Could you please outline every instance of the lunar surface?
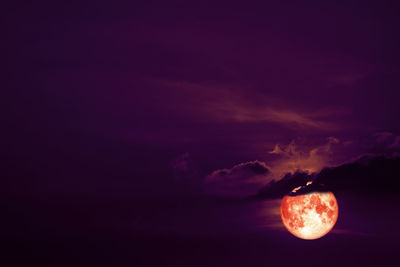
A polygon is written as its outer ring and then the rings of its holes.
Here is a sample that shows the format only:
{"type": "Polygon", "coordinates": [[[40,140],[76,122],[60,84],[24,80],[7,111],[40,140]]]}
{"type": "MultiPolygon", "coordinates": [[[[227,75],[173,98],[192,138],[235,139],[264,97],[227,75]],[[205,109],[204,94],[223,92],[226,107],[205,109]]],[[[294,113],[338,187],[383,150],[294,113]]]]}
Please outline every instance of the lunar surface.
{"type": "Polygon", "coordinates": [[[309,194],[293,196],[286,196],[282,199],[281,206],[281,217],[284,225],[288,231],[297,237],[303,239],[317,239],[327,234],[334,226],[338,217],[338,205],[335,197],[332,192],[315,192],[309,194]]]}

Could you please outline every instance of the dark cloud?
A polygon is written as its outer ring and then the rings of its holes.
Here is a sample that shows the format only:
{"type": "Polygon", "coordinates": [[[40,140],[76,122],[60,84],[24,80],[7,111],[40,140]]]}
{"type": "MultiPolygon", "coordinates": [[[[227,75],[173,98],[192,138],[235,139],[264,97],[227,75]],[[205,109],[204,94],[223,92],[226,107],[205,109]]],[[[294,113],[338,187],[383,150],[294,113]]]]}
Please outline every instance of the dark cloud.
{"type": "Polygon", "coordinates": [[[204,184],[207,192],[214,195],[225,196],[247,196],[255,193],[260,186],[266,181],[266,177],[270,171],[268,166],[263,162],[257,160],[238,164],[229,169],[222,169],[214,171],[204,179],[204,184]]]}
{"type": "Polygon", "coordinates": [[[265,187],[260,190],[257,196],[260,197],[270,197],[272,198],[277,197],[281,197],[288,194],[295,188],[300,186],[304,186],[307,182],[313,179],[313,176],[308,173],[304,172],[297,172],[293,174],[287,173],[280,181],[273,180],[265,187]]]}
{"type": "Polygon", "coordinates": [[[331,190],[336,191],[348,191],[358,193],[362,193],[382,195],[385,194],[389,195],[394,194],[398,194],[399,190],[400,158],[390,158],[383,156],[369,157],[371,156],[365,156],[354,162],[342,165],[338,167],[325,169],[316,176],[315,182],[318,184],[322,184],[331,190]]]}
{"type": "Polygon", "coordinates": [[[265,163],[261,162],[256,160],[257,161],[249,162],[245,163],[234,166],[231,170],[231,174],[233,170],[234,171],[237,171],[237,169],[240,169],[244,171],[248,171],[252,172],[256,174],[266,174],[270,171],[269,170],[265,163]]]}
{"type": "Polygon", "coordinates": [[[373,154],[389,156],[400,156],[400,136],[397,135],[390,132],[379,132],[374,135],[375,139],[372,143],[373,145],[370,147],[369,152],[373,154]]]}
{"type": "MultiPolygon", "coordinates": [[[[361,156],[350,156],[347,160],[341,161],[337,159],[333,161],[337,153],[352,155],[351,151],[339,150],[332,154],[331,143],[338,144],[339,140],[330,138],[328,144],[322,147],[329,153],[324,156],[331,161],[313,161],[311,166],[318,166],[314,163],[320,162],[318,171],[311,172],[304,168],[299,168],[294,171],[288,171],[280,177],[276,177],[265,187],[260,190],[258,196],[279,197],[288,194],[295,188],[302,187],[296,191],[296,195],[313,191],[321,191],[330,190],[347,191],[366,193],[375,191],[379,194],[386,192],[392,192],[393,186],[397,183],[396,175],[400,173],[396,166],[397,162],[400,158],[400,137],[391,132],[378,132],[362,140],[358,140],[343,142],[343,148],[352,149],[356,148],[359,151],[364,151],[361,156]],[[314,181],[311,185],[305,186],[308,181],[314,181]]],[[[271,153],[278,154],[293,154],[294,148],[288,147],[283,151],[277,145],[271,153]]],[[[272,163],[272,172],[274,172],[274,164],[272,163]]]]}
{"type": "Polygon", "coordinates": [[[312,176],[305,173],[288,174],[281,180],[277,182],[273,181],[259,192],[258,197],[281,197],[289,193],[298,186],[305,186],[308,181],[313,181],[311,185],[300,190],[295,193],[304,193],[312,191],[323,191],[328,190],[339,193],[343,192],[350,193],[372,195],[399,195],[400,175],[400,157],[373,156],[365,156],[353,162],[347,163],[336,167],[326,168],[319,173],[312,176]]]}
{"type": "MultiPolygon", "coordinates": [[[[276,144],[273,150],[267,153],[270,157],[264,161],[269,163],[267,168],[263,162],[258,161],[241,163],[230,169],[224,169],[216,170],[205,179],[205,184],[208,191],[213,191],[213,194],[222,195],[226,195],[228,191],[235,191],[234,195],[248,195],[253,192],[243,187],[243,184],[251,182],[253,188],[257,187],[262,188],[265,184],[269,184],[261,191],[268,191],[270,195],[278,196],[289,193],[294,187],[303,185],[308,181],[313,180],[318,173],[325,168],[339,166],[345,162],[349,162],[352,157],[343,157],[342,154],[351,155],[347,150],[353,146],[353,142],[347,141],[341,141],[337,138],[333,137],[328,137],[324,143],[312,146],[293,140],[287,145],[276,144]],[[243,189],[242,193],[238,192],[243,189]]],[[[386,145],[386,152],[391,145],[393,141],[386,145]]],[[[317,185],[313,183],[313,186],[307,189],[313,188],[317,185]]]]}

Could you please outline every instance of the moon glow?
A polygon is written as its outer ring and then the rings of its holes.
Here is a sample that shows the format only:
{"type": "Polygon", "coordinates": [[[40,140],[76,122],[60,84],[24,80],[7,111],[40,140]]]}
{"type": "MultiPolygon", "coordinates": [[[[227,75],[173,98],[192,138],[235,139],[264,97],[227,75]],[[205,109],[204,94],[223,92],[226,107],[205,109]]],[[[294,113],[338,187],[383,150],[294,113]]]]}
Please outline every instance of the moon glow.
{"type": "Polygon", "coordinates": [[[282,199],[280,212],[281,214],[282,221],[287,230],[295,236],[302,239],[306,239],[310,240],[319,238],[327,234],[334,226],[338,217],[338,205],[335,197],[332,192],[315,192],[309,194],[293,196],[286,196],[282,199]]]}

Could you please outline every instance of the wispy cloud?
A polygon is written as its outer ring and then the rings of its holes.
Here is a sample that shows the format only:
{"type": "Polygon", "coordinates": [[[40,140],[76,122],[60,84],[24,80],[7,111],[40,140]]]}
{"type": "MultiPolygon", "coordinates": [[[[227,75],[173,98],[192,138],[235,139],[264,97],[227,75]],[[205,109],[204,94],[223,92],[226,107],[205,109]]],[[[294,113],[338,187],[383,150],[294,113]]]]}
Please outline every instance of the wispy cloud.
{"type": "Polygon", "coordinates": [[[270,175],[273,179],[278,180],[286,174],[288,173],[303,172],[312,173],[319,172],[323,168],[329,166],[331,163],[332,150],[332,146],[336,145],[340,143],[339,139],[333,137],[329,137],[326,143],[322,145],[318,146],[306,151],[299,151],[296,144],[294,140],[288,145],[284,147],[278,144],[276,144],[273,150],[268,153],[275,154],[280,157],[271,163],[271,175],[270,175]]]}
{"type": "Polygon", "coordinates": [[[206,116],[210,119],[221,121],[245,123],[275,123],[285,127],[294,128],[314,129],[325,131],[337,130],[340,126],[329,120],[329,116],[337,112],[336,111],[316,110],[306,112],[292,106],[290,107],[280,100],[267,98],[265,95],[260,96],[254,95],[250,96],[246,94],[245,90],[231,85],[217,85],[203,84],[184,82],[175,82],[167,81],[162,84],[180,92],[177,96],[183,99],[191,99],[191,102],[182,102],[187,104],[192,111],[206,116]]]}

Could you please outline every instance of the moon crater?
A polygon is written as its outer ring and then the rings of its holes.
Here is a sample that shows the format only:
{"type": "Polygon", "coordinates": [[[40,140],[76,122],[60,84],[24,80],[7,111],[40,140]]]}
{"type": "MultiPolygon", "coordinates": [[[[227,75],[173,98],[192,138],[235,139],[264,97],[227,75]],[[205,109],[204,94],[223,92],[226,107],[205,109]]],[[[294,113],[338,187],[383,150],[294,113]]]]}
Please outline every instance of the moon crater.
{"type": "Polygon", "coordinates": [[[317,239],[327,234],[334,226],[338,217],[338,205],[335,197],[332,192],[315,192],[304,195],[290,196],[286,196],[282,199],[281,208],[281,217],[284,225],[288,231],[297,237],[303,239],[317,239]]]}

